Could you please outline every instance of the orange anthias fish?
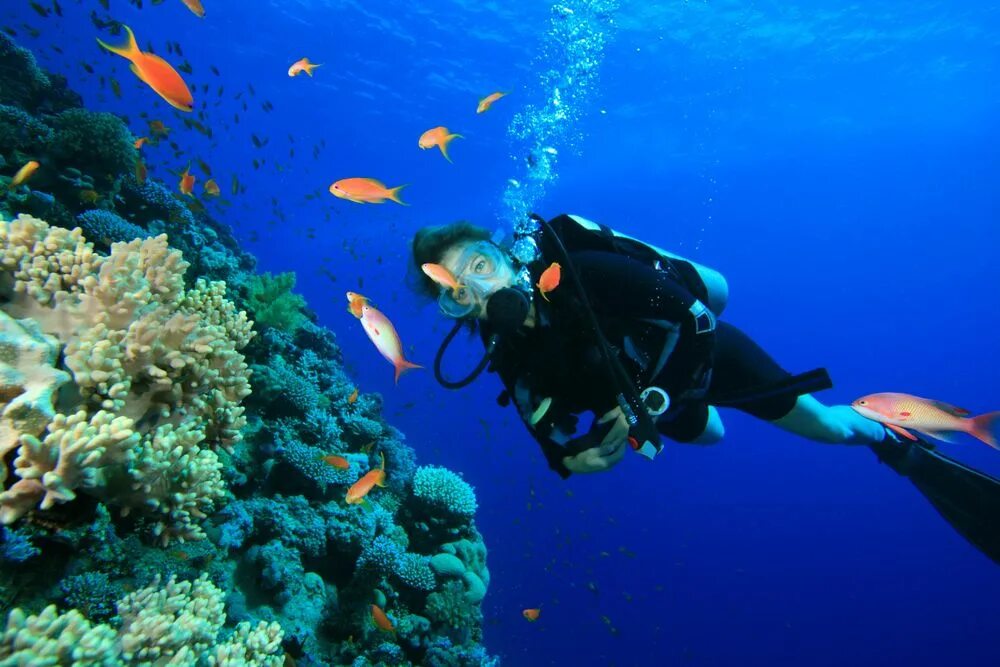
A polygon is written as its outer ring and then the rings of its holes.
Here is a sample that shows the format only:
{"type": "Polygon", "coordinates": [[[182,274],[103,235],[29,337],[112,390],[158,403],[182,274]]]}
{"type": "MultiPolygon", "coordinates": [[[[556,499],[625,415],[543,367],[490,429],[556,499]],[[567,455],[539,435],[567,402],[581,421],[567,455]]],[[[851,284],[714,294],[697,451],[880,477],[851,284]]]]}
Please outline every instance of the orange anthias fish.
{"type": "Polygon", "coordinates": [[[863,416],[881,423],[893,431],[910,440],[917,440],[907,429],[935,438],[951,442],[953,433],[960,432],[968,434],[999,450],[998,437],[1000,433],[1000,411],[993,412],[970,418],[970,411],[942,402],[901,393],[875,393],[855,400],[850,406],[863,416]]]}
{"type": "Polygon", "coordinates": [[[148,175],[148,171],[146,166],[143,160],[137,158],[135,166],[135,177],[138,184],[140,185],[144,184],[146,180],[148,175]]]}
{"type": "Polygon", "coordinates": [[[530,608],[522,610],[523,617],[530,622],[534,622],[539,618],[540,614],[540,608],[530,608]]]}
{"type": "Polygon", "coordinates": [[[345,500],[349,504],[361,504],[365,498],[374,486],[384,487],[386,477],[385,468],[384,455],[380,451],[381,464],[381,468],[371,470],[363,476],[348,489],[345,500]]]}
{"type": "Polygon", "coordinates": [[[141,137],[136,139],[133,146],[137,149],[141,149],[149,139],[146,137],[141,137]]]}
{"type": "Polygon", "coordinates": [[[179,189],[182,194],[193,198],[193,188],[196,181],[196,177],[190,173],[190,165],[189,165],[182,174],[179,186],[179,189]]]}
{"type": "Polygon", "coordinates": [[[369,303],[369,299],[355,292],[348,291],[346,295],[349,303],[348,307],[348,311],[357,318],[361,320],[362,314],[362,307],[369,303]]]}
{"type": "Polygon", "coordinates": [[[358,388],[355,388],[349,396],[347,400],[349,404],[353,404],[357,401],[359,392],[358,388]]]}
{"type": "Polygon", "coordinates": [[[399,191],[406,186],[404,185],[393,188],[388,188],[381,182],[372,178],[348,178],[335,181],[328,190],[336,197],[358,203],[382,203],[386,200],[391,200],[402,205],[406,205],[399,197],[399,191]]]}
{"type": "Polygon", "coordinates": [[[182,111],[189,112],[193,111],[194,103],[192,94],[178,72],[168,63],[157,55],[143,52],[139,48],[133,32],[128,26],[122,25],[127,34],[127,42],[122,46],[112,46],[98,39],[98,43],[104,48],[129,60],[133,73],[172,106],[182,111]]]}
{"type": "Polygon", "coordinates": [[[216,197],[220,195],[220,187],[214,179],[209,179],[204,185],[204,192],[206,196],[216,197]]]}
{"type": "Polygon", "coordinates": [[[394,378],[397,384],[400,374],[406,370],[423,367],[405,359],[402,350],[402,344],[396,331],[389,319],[381,312],[369,304],[364,304],[362,308],[361,324],[378,351],[396,368],[394,378]]]}
{"type": "Polygon", "coordinates": [[[350,465],[347,459],[342,456],[336,455],[327,455],[322,457],[323,461],[335,468],[344,470],[349,469],[350,465]]]}
{"type": "Polygon", "coordinates": [[[559,263],[553,262],[542,273],[537,284],[536,284],[542,297],[547,301],[549,300],[546,294],[558,287],[561,277],[561,267],[559,263]]]}
{"type": "Polygon", "coordinates": [[[446,268],[440,264],[430,263],[425,263],[421,265],[422,271],[437,284],[443,287],[451,289],[454,293],[460,291],[464,286],[458,283],[454,275],[446,268]]]}
{"type": "Polygon", "coordinates": [[[25,164],[16,172],[9,185],[9,189],[13,190],[14,189],[28,181],[40,166],[39,162],[32,160],[25,164]]]}
{"type": "Polygon", "coordinates": [[[395,629],[391,621],[382,609],[378,605],[372,604],[371,607],[372,619],[376,626],[381,630],[387,632],[395,632],[395,629]]]}
{"type": "Polygon", "coordinates": [[[477,108],[477,114],[483,113],[489,109],[494,102],[507,95],[509,93],[503,92],[495,92],[481,99],[480,98],[477,108]]]}
{"type": "Polygon", "coordinates": [[[438,147],[445,158],[450,162],[452,161],[447,152],[450,142],[456,138],[465,138],[459,134],[451,133],[445,126],[438,126],[424,132],[418,140],[418,146],[422,149],[426,149],[434,147],[438,147]]]}
{"type": "Polygon", "coordinates": [[[305,73],[311,77],[315,68],[323,66],[320,64],[311,63],[307,57],[305,57],[292,64],[288,71],[288,77],[294,77],[302,73],[305,73]]]}
{"type": "Polygon", "coordinates": [[[202,19],[205,15],[205,11],[203,6],[200,0],[182,0],[183,4],[194,14],[198,17],[202,19]]]}

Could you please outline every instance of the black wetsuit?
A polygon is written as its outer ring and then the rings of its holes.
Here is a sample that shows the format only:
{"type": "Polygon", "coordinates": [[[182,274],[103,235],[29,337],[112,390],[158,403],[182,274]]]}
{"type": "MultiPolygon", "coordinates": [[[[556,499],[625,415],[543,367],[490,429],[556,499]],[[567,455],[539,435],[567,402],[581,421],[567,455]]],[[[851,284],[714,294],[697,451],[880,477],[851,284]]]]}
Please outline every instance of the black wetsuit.
{"type": "MultiPolygon", "coordinates": [[[[732,325],[695,319],[691,309],[708,302],[706,288],[692,265],[682,260],[664,259],[644,245],[585,229],[565,214],[549,222],[566,247],[606,339],[637,387],[658,386],[671,395],[671,409],[657,420],[659,433],[679,442],[692,441],[705,432],[712,396],[758,386],[791,377],[765,351],[732,325]]],[[[550,467],[564,477],[570,474],[563,464],[565,435],[575,431],[577,417],[589,411],[599,416],[617,406],[616,396],[582,305],[564,269],[563,284],[548,294],[549,302],[535,295],[536,325],[501,338],[489,369],[498,373],[506,388],[501,401],[513,399],[533,436],[539,441],[550,467]],[[544,416],[532,425],[529,418],[544,397],[552,400],[544,416]]],[[[796,403],[794,393],[747,402],[740,409],[771,421],[787,414],[796,403]]],[[[553,241],[544,231],[539,238],[542,258],[530,267],[534,283],[546,267],[561,257],[553,241]]],[[[492,333],[488,325],[481,328],[484,340],[492,333]]]]}

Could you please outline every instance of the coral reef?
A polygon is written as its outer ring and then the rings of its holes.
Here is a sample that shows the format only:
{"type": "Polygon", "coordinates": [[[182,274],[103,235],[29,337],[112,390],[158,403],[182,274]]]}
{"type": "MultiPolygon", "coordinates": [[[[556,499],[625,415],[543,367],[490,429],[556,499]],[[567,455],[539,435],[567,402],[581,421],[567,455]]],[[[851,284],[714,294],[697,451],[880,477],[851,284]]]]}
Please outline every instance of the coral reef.
{"type": "Polygon", "coordinates": [[[0,523],[0,610],[7,618],[0,632],[0,664],[135,665],[496,665],[482,645],[482,601],[489,584],[485,544],[475,525],[476,493],[459,475],[437,466],[420,467],[403,434],[383,420],[380,395],[355,391],[333,333],[319,325],[294,288],[294,274],[255,275],[255,259],[241,249],[228,228],[154,180],[135,179],[133,138],[117,116],[87,112],[60,78],[40,69],[31,54],[0,33],[0,523]],[[384,459],[387,486],[371,490],[364,505],[346,505],[346,489],[384,459]],[[11,175],[29,158],[42,164],[29,183],[8,189],[11,175]],[[384,633],[372,622],[372,604],[382,607],[396,630],[384,633]],[[347,460],[347,468],[336,468],[323,459],[332,453],[347,460]]]}
{"type": "Polygon", "coordinates": [[[0,454],[15,451],[14,468],[19,481],[0,494],[0,522],[10,524],[35,506],[43,510],[74,499],[81,489],[128,513],[135,510],[159,515],[153,530],[163,542],[203,537],[199,522],[225,494],[217,451],[239,441],[244,420],[240,403],[250,392],[248,367],[239,351],[252,337],[251,324],[225,297],[225,284],[199,281],[192,290],[184,290],[182,276],[187,267],[179,252],[168,248],[165,236],[114,244],[108,257],[97,254],[78,229],[71,232],[23,215],[11,223],[0,219],[0,265],[7,279],[0,292],[5,301],[0,318],[0,338],[6,351],[0,358],[0,394],[0,454]],[[58,347],[64,349],[61,363],[55,358],[58,347]],[[70,383],[72,392],[60,391],[70,383]]]}

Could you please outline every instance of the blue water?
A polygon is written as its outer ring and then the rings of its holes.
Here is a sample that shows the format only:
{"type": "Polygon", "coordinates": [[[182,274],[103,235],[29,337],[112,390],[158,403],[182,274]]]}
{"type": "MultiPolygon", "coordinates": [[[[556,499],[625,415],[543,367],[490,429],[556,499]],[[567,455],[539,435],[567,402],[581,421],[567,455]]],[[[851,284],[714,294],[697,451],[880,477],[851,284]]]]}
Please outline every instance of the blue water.
{"type": "MultiPolygon", "coordinates": [[[[406,433],[422,461],[459,469],[477,489],[493,581],[484,605],[487,647],[511,665],[883,665],[995,664],[1000,570],[957,535],[913,488],[863,449],[814,444],[727,410],[725,442],[706,448],[669,444],[654,464],[633,456],[609,473],[559,481],[513,413],[495,405],[499,381],[485,376],[463,392],[447,392],[424,370],[407,373],[398,384],[345,306],[345,289],[364,292],[393,320],[414,361],[429,366],[447,323],[408,289],[408,239],[419,226],[465,218],[490,228],[509,226],[511,178],[527,187],[524,145],[507,132],[516,114],[544,113],[554,85],[560,85],[572,116],[546,137],[557,156],[529,203],[541,214],[578,213],[721,270],[732,286],[726,319],[745,329],[791,371],[827,366],[837,386],[820,398],[840,403],[877,390],[929,395],[981,412],[1000,408],[997,285],[1000,86],[1000,14],[994,3],[900,2],[627,2],[589,13],[583,0],[569,0],[592,71],[564,82],[575,63],[548,2],[205,0],[207,17],[199,21],[177,0],[139,9],[121,0],[62,2],[64,17],[41,18],[22,0],[5,1],[0,16],[48,69],[64,74],[90,108],[128,115],[136,135],[145,133],[139,113],[165,121],[184,153],[176,158],[165,145],[145,149],[151,175],[171,183],[193,156],[208,162],[232,206],[210,205],[268,271],[297,271],[300,290],[323,324],[334,330],[361,389],[383,394],[387,418],[406,433]],[[166,56],[166,41],[179,41],[194,70],[189,79],[215,139],[196,133],[128,72],[125,61],[99,51],[91,10],[131,25],[141,42],[166,56]],[[363,206],[333,198],[325,191],[335,179],[367,175],[399,186],[409,206],[363,206]],[[443,124],[465,136],[450,147],[454,165],[416,145],[422,131],[443,124]],[[286,76],[289,64],[304,56],[323,65],[312,78],[286,76]],[[512,93],[477,117],[476,100],[496,89],[512,93]],[[519,612],[541,605],[540,621],[528,625],[519,612]],[[232,174],[247,186],[245,195],[228,196],[232,174]],[[120,100],[99,78],[120,80],[120,100]],[[271,141],[255,149],[250,133],[271,141]],[[42,31],[31,39],[23,22],[42,31]]],[[[1000,456],[969,437],[942,451],[998,475],[1000,456]]],[[[481,350],[471,341],[454,347],[448,360],[453,376],[472,366],[481,350]]]]}

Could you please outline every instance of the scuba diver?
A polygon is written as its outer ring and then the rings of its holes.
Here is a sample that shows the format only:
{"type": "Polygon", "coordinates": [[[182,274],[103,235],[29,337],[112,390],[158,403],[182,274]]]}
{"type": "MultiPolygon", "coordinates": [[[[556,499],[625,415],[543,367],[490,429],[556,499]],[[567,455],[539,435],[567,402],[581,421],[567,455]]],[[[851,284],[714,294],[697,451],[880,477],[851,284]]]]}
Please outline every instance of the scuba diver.
{"type": "Polygon", "coordinates": [[[561,477],[610,470],[631,449],[651,459],[662,449],[661,435],[680,443],[707,444],[718,442],[725,433],[718,407],[735,408],[816,442],[868,445],[883,462],[910,479],[953,527],[994,561],[1000,563],[1000,481],[942,455],[924,440],[904,441],[891,430],[845,405],[826,406],[811,394],[833,386],[825,368],[792,375],[740,329],[720,319],[729,295],[725,278],[716,271],[583,218],[565,214],[548,221],[534,215],[518,227],[511,245],[495,243],[489,231],[466,222],[420,228],[412,241],[413,263],[421,272],[420,291],[436,300],[443,314],[457,320],[435,358],[435,376],[445,388],[464,388],[486,368],[498,374],[505,388],[497,400],[503,406],[512,402],[549,464],[561,477]],[[478,328],[487,352],[469,376],[456,381],[445,378],[440,368],[447,346],[463,327],[478,328]],[[592,412],[591,427],[581,431],[578,421],[592,412]]]}

